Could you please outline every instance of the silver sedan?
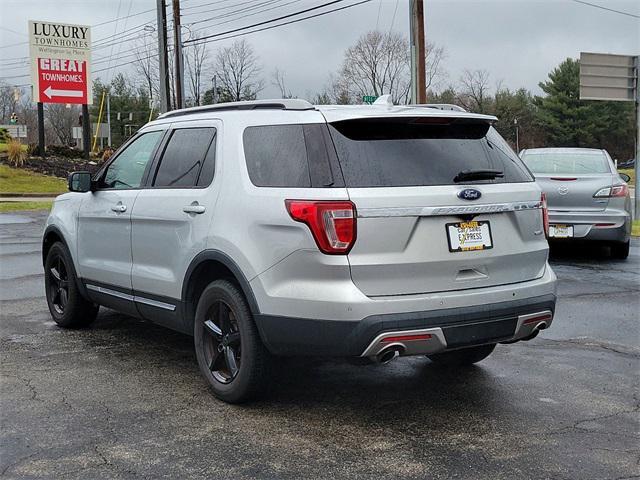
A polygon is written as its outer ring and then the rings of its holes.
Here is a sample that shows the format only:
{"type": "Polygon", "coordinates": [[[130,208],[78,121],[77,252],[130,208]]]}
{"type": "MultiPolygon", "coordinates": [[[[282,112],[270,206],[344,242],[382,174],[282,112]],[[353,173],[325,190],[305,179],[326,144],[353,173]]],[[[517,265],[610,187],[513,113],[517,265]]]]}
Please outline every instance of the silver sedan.
{"type": "Polygon", "coordinates": [[[628,258],[631,227],[631,201],[627,183],[629,179],[628,175],[618,173],[610,156],[605,150],[582,148],[538,148],[521,151],[521,158],[534,175],[536,180],[546,195],[549,214],[549,239],[601,241],[608,244],[614,257],[624,259],[628,258]]]}

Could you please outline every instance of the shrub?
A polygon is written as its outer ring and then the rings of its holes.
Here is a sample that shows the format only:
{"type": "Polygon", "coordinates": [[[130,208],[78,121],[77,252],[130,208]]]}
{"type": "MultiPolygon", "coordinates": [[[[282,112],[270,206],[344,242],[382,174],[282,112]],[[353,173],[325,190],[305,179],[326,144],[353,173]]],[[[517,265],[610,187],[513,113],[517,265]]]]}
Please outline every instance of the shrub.
{"type": "Polygon", "coordinates": [[[26,155],[22,147],[22,144],[17,140],[10,140],[7,144],[7,150],[9,163],[15,167],[19,167],[23,165],[25,160],[26,155]]]}
{"type": "Polygon", "coordinates": [[[46,149],[47,154],[58,157],[69,158],[83,158],[83,152],[67,146],[59,145],[48,145],[46,149]]]}
{"type": "Polygon", "coordinates": [[[29,143],[26,151],[27,155],[31,157],[32,156],[40,156],[39,148],[38,144],[34,143],[29,143]]]}
{"type": "Polygon", "coordinates": [[[8,143],[11,139],[12,138],[7,129],[5,128],[0,128],[0,143],[8,143]]]}

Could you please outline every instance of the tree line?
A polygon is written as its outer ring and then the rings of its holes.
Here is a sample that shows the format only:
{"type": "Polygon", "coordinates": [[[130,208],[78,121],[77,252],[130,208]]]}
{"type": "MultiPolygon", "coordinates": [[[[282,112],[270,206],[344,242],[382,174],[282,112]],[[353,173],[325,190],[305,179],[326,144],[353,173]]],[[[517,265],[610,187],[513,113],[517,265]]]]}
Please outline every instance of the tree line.
{"type": "MultiPolygon", "coordinates": [[[[460,105],[467,110],[497,116],[496,128],[514,147],[525,148],[548,146],[575,146],[607,149],[614,158],[625,160],[634,156],[634,111],[632,102],[580,101],[579,96],[579,60],[568,58],[550,72],[547,79],[539,83],[542,94],[537,96],[525,88],[511,90],[499,79],[492,79],[489,71],[468,69],[455,81],[450,80],[445,69],[446,52],[443,46],[427,43],[425,58],[428,102],[460,105]]],[[[328,73],[324,87],[318,92],[304,92],[307,99],[315,104],[361,104],[363,96],[390,94],[395,104],[408,104],[410,93],[410,52],[408,39],[400,33],[373,30],[364,34],[352,45],[345,50],[342,62],[334,72],[328,73]]],[[[300,92],[293,92],[287,84],[285,71],[277,68],[267,72],[249,40],[240,39],[211,53],[208,44],[195,42],[184,50],[186,105],[192,106],[231,101],[258,99],[268,82],[285,98],[297,97],[300,92]]],[[[146,36],[134,46],[135,60],[133,74],[116,74],[108,83],[98,78],[94,83],[94,103],[91,109],[92,120],[96,121],[103,91],[110,94],[113,145],[118,146],[133,132],[151,118],[155,118],[159,102],[159,68],[156,47],[146,36]]],[[[61,143],[69,143],[72,126],[78,122],[78,108],[50,104],[46,110],[49,138],[61,143]]],[[[27,97],[17,98],[10,86],[0,86],[0,116],[5,124],[13,111],[21,112],[32,136],[36,134],[34,110],[27,97]]],[[[169,82],[173,87],[173,67],[170,55],[169,82]]],[[[170,103],[175,106],[175,91],[171,88],[170,103]]]]}

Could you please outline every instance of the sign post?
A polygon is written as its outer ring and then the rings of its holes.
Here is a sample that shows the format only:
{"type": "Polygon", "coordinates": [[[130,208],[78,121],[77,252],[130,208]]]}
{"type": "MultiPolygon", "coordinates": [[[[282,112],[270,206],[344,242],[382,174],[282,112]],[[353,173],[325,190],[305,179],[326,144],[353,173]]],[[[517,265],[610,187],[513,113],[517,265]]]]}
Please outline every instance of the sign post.
{"type": "MultiPolygon", "coordinates": [[[[39,139],[41,154],[44,154],[44,140],[43,103],[83,104],[83,113],[88,122],[88,105],[92,104],[92,92],[90,63],[91,57],[91,35],[89,26],[64,24],[55,22],[29,21],[29,33],[31,68],[34,101],[38,103],[39,139]]],[[[89,154],[90,129],[86,128],[83,134],[83,143],[85,147],[85,157],[89,154]]]]}
{"type": "Polygon", "coordinates": [[[636,133],[635,172],[635,187],[634,220],[640,219],[640,184],[638,163],[640,158],[640,56],[619,55],[581,52],[580,57],[580,100],[626,101],[635,101],[637,129],[636,133]]]}

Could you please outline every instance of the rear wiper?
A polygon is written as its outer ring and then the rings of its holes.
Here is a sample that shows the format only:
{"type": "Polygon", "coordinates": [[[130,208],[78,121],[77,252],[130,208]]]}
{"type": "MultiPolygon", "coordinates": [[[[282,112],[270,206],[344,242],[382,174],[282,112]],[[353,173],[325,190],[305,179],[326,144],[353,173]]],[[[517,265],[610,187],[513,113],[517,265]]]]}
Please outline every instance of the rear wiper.
{"type": "Polygon", "coordinates": [[[490,180],[494,179],[498,177],[504,177],[504,173],[500,170],[488,169],[479,169],[475,170],[462,170],[454,177],[453,181],[457,183],[465,181],[480,180],[490,180]]]}

